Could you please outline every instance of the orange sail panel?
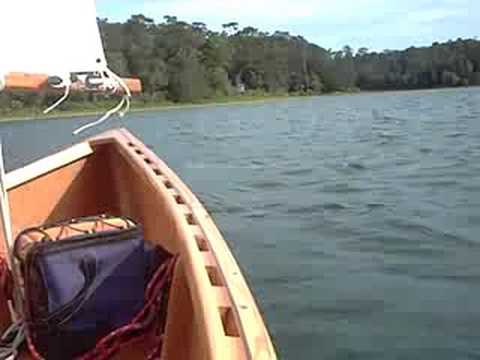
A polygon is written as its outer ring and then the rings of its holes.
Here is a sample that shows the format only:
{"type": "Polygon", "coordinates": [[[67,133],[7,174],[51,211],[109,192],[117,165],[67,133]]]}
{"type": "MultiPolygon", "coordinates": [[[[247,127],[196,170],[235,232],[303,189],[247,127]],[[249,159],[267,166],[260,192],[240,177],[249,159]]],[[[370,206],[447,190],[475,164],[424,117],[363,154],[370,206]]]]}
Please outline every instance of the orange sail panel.
{"type": "Polygon", "coordinates": [[[48,83],[48,76],[46,75],[33,74],[23,73],[10,73],[5,76],[5,88],[13,90],[13,89],[24,90],[38,91],[46,87],[48,83]]]}

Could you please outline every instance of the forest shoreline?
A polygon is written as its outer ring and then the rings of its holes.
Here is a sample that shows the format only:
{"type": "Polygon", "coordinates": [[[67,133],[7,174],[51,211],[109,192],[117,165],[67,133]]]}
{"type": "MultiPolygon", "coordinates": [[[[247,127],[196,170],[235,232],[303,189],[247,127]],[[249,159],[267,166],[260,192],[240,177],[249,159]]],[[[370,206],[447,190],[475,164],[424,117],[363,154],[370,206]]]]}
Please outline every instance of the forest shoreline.
{"type": "MultiPolygon", "coordinates": [[[[175,16],[166,16],[159,22],[138,13],[123,22],[111,22],[107,19],[97,19],[106,58],[110,68],[119,76],[139,78],[143,85],[143,93],[133,102],[136,109],[159,111],[166,109],[240,102],[259,101],[302,95],[331,95],[355,92],[359,94],[390,91],[432,89],[448,87],[480,86],[480,41],[475,39],[462,39],[434,42],[430,46],[412,47],[402,50],[385,50],[379,53],[363,47],[356,50],[346,44],[341,50],[326,49],[309,41],[300,35],[294,35],[284,31],[266,32],[251,26],[240,28],[237,22],[222,24],[222,31],[212,31],[205,23],[197,22],[190,23],[182,21],[175,16]]],[[[36,93],[18,92],[0,92],[0,120],[43,118],[42,111],[59,98],[57,93],[45,91],[36,93]]],[[[100,95],[85,93],[75,93],[52,117],[95,115],[115,106],[114,99],[106,100],[100,95]]]]}
{"type": "MultiPolygon", "coordinates": [[[[144,104],[139,101],[134,101],[130,113],[137,113],[163,111],[181,110],[211,107],[242,105],[259,104],[272,102],[330,96],[372,95],[412,93],[452,90],[463,88],[480,89],[480,86],[464,86],[462,87],[442,87],[423,89],[370,90],[352,91],[339,91],[330,93],[306,95],[257,95],[237,96],[216,98],[193,102],[176,103],[172,102],[164,102],[144,104]]],[[[103,115],[110,107],[114,106],[114,102],[106,101],[107,102],[94,103],[88,104],[86,110],[79,109],[80,103],[75,103],[75,109],[63,110],[59,110],[50,114],[44,115],[39,108],[22,109],[18,111],[10,111],[8,114],[0,115],[0,123],[4,122],[67,119],[78,117],[85,117],[103,115]]]]}
{"type": "MultiPolygon", "coordinates": [[[[182,110],[209,107],[257,104],[279,101],[283,101],[297,99],[329,95],[334,95],[336,94],[325,94],[323,95],[274,95],[227,97],[209,99],[202,101],[184,103],[160,102],[157,104],[143,104],[140,102],[133,102],[130,113],[137,113],[161,111],[182,110]]],[[[26,109],[22,109],[18,111],[10,111],[8,114],[0,115],[0,122],[28,121],[41,120],[61,119],[68,118],[95,116],[103,114],[107,110],[115,104],[112,102],[102,102],[88,105],[84,110],[77,108],[69,110],[57,110],[50,114],[43,114],[41,109],[36,108],[26,109]]],[[[338,93],[337,95],[343,95],[349,93],[338,93]]],[[[76,107],[80,106],[77,102],[76,107]]]]}

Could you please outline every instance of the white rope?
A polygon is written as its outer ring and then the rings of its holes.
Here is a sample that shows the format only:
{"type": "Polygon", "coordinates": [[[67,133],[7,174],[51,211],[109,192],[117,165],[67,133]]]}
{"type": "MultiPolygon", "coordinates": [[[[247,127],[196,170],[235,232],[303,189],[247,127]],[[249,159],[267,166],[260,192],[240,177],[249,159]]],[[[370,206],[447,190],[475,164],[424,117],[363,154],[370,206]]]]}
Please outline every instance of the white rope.
{"type": "Polygon", "coordinates": [[[82,132],[92,127],[97,126],[104,122],[105,121],[114,114],[118,112],[120,116],[123,116],[123,113],[121,111],[122,107],[124,107],[124,103],[130,100],[125,100],[129,98],[125,94],[122,98],[122,99],[118,105],[112,109],[106,112],[101,118],[97,120],[82,126],[77,129],[73,131],[73,135],[77,135],[82,132]]]}
{"type": "Polygon", "coordinates": [[[25,324],[22,322],[13,322],[10,326],[4,333],[0,339],[0,359],[3,360],[17,359],[18,354],[19,350],[26,338],[25,328],[25,324]]]}
{"type": "Polygon", "coordinates": [[[125,107],[123,110],[119,110],[119,114],[121,118],[122,117],[129,111],[130,107],[131,92],[124,80],[111,70],[110,70],[107,66],[106,71],[109,76],[109,78],[111,78],[115,80],[116,86],[112,89],[112,93],[118,92],[117,91],[119,86],[123,89],[124,93],[123,99],[124,98],[125,100],[125,107]]]}
{"type": "Polygon", "coordinates": [[[131,98],[131,94],[130,90],[122,78],[120,77],[107,67],[106,70],[108,75],[110,76],[117,81],[117,82],[123,89],[128,97],[131,98]]]}
{"type": "Polygon", "coordinates": [[[101,75],[105,80],[106,85],[110,80],[114,80],[116,85],[112,87],[112,93],[116,92],[119,86],[123,89],[124,93],[120,102],[113,108],[108,111],[99,119],[95,121],[82,126],[77,129],[73,131],[73,135],[77,135],[86,130],[95,126],[97,126],[104,122],[109,118],[117,112],[121,118],[129,111],[130,107],[131,92],[124,80],[107,67],[105,71],[109,77],[104,78],[104,74],[101,75]]]}
{"type": "Polygon", "coordinates": [[[63,96],[59,99],[52,105],[43,111],[44,114],[47,114],[58,107],[59,106],[65,101],[66,101],[69,96],[70,92],[71,85],[71,81],[68,76],[67,78],[62,78],[62,82],[60,85],[52,86],[56,88],[60,88],[64,87],[65,89],[63,96]]]}
{"type": "Polygon", "coordinates": [[[106,75],[109,75],[109,71],[108,67],[105,71],[101,71],[100,74],[106,93],[108,90],[111,95],[112,95],[116,93],[120,88],[120,83],[114,78],[110,75],[110,77],[106,75]]]}

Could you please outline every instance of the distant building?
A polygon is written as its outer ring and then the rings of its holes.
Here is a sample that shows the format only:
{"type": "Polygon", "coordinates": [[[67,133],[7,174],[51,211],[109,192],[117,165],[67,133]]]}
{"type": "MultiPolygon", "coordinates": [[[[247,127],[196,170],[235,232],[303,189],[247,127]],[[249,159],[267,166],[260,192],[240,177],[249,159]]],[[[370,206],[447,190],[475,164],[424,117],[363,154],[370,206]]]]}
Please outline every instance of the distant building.
{"type": "Polygon", "coordinates": [[[245,86],[246,85],[241,82],[236,84],[236,90],[237,94],[244,94],[246,90],[245,86]]]}
{"type": "Polygon", "coordinates": [[[234,83],[235,85],[235,90],[237,94],[244,94],[246,90],[245,84],[243,83],[242,78],[242,72],[239,72],[235,77],[234,83]]]}

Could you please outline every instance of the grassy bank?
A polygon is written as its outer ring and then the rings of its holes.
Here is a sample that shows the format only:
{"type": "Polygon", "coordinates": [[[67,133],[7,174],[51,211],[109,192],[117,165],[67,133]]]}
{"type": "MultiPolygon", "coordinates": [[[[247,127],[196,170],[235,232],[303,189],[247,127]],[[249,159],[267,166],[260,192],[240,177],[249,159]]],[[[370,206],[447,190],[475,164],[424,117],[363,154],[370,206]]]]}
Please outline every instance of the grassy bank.
{"type": "MultiPolygon", "coordinates": [[[[0,111],[0,122],[25,120],[40,119],[44,119],[67,118],[85,116],[94,116],[102,114],[107,110],[115,106],[117,102],[108,100],[93,102],[78,102],[72,101],[67,103],[59,108],[48,114],[43,114],[43,108],[35,107],[31,107],[5,111],[0,111]]],[[[161,111],[166,110],[192,108],[210,106],[215,106],[258,103],[298,98],[305,96],[271,95],[244,95],[242,96],[219,97],[188,103],[175,103],[167,101],[157,102],[146,102],[134,99],[132,102],[131,112],[161,111]]]]}

